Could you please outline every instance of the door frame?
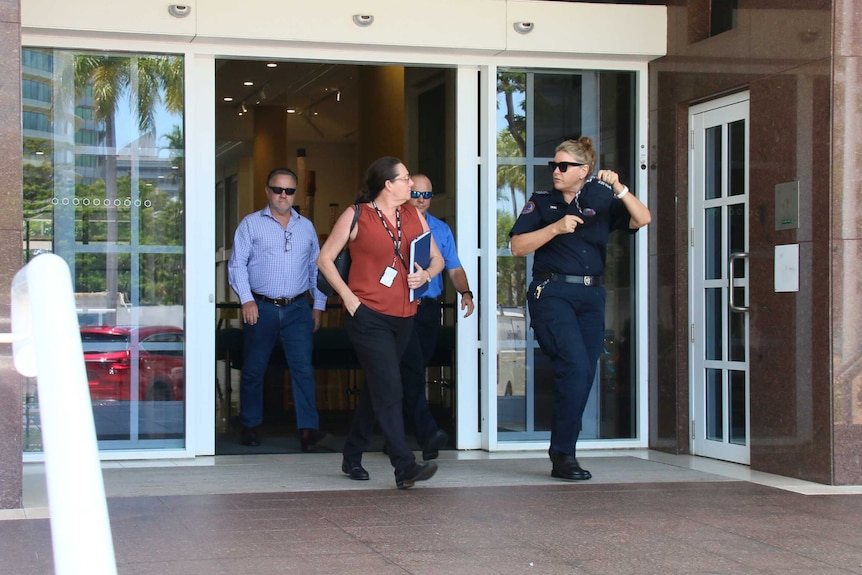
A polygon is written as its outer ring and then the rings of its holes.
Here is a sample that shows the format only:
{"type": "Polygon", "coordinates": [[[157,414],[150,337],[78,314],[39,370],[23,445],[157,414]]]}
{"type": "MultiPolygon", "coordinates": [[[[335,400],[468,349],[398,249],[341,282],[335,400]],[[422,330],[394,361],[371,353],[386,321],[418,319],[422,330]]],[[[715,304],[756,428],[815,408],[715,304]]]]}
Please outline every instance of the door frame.
{"type": "Polygon", "coordinates": [[[750,93],[745,91],[690,107],[689,112],[689,313],[690,338],[689,343],[689,390],[690,450],[692,454],[749,465],[750,461],[750,347],[748,307],[750,274],[748,262],[749,224],[750,93]],[[705,129],[722,125],[722,143],[727,142],[727,125],[739,119],[745,120],[745,153],[744,193],[731,196],[726,194],[729,178],[726,171],[730,164],[727,145],[722,145],[720,169],[724,170],[721,180],[722,189],[719,198],[703,199],[705,175],[705,129]],[[722,209],[719,256],[714,264],[720,266],[719,279],[704,280],[705,211],[707,203],[722,209]],[[707,316],[702,294],[708,287],[721,289],[720,304],[722,325],[720,333],[721,359],[707,359],[705,354],[707,316]],[[707,438],[707,394],[704,372],[708,369],[717,369],[721,375],[721,441],[707,438]],[[732,407],[731,403],[729,373],[744,372],[744,446],[730,441],[732,407]],[[742,199],[743,208],[744,248],[731,253],[726,206],[739,204],[742,199]],[[732,315],[741,313],[743,318],[742,330],[744,350],[744,361],[729,360],[732,315]],[[740,259],[744,273],[741,277],[733,277],[734,259],[740,259]],[[745,302],[734,301],[733,288],[742,288],[745,302]]]}

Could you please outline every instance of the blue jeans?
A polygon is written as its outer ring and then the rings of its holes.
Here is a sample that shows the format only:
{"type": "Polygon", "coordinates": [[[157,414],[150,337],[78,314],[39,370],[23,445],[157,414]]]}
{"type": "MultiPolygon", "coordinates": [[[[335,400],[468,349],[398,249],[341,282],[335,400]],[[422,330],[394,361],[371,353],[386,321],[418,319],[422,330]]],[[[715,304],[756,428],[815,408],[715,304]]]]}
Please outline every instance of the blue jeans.
{"type": "Polygon", "coordinates": [[[319,429],[319,419],[316,407],[316,390],[312,362],[313,340],[313,322],[309,305],[306,297],[301,297],[287,306],[280,306],[257,299],[259,315],[256,325],[243,324],[244,356],[241,380],[241,399],[240,422],[245,427],[256,427],[262,423],[263,401],[263,381],[272,351],[277,342],[281,343],[290,373],[298,429],[319,429]]]}
{"type": "Polygon", "coordinates": [[[551,448],[560,453],[573,456],[581,428],[582,418],[591,389],[603,343],[606,290],[600,286],[591,287],[552,280],[546,284],[539,299],[535,299],[535,288],[539,281],[533,281],[527,294],[532,328],[542,350],[552,362],[554,373],[554,396],[551,439],[551,448]]]}

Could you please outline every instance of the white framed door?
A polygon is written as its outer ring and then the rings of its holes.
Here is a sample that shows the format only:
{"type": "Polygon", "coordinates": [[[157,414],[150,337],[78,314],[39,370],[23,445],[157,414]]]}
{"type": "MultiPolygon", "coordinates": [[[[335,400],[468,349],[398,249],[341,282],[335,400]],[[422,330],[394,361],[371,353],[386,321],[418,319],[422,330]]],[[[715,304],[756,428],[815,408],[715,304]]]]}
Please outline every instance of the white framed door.
{"type": "Polygon", "coordinates": [[[748,290],[749,278],[748,249],[749,234],[748,221],[749,97],[747,92],[691,107],[689,115],[690,137],[690,248],[690,290],[691,448],[693,454],[745,464],[750,462],[749,340],[748,290]]]}

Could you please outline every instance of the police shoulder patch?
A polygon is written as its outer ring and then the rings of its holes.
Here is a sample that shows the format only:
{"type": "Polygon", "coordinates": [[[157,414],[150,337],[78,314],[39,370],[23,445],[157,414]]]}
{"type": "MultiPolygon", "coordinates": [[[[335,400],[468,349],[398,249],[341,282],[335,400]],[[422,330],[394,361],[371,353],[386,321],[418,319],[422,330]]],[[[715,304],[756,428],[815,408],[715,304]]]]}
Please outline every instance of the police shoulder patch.
{"type": "Polygon", "coordinates": [[[526,203],[522,209],[521,215],[529,214],[533,212],[534,211],[536,207],[535,203],[531,200],[526,203]]]}

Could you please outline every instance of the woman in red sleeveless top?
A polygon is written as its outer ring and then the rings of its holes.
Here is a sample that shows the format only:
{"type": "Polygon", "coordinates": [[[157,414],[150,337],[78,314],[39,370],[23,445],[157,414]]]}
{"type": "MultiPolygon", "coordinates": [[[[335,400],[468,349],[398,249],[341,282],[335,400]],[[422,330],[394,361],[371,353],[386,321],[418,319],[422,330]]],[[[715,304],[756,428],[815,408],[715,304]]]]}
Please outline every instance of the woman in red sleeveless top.
{"type": "Polygon", "coordinates": [[[357,206],[360,211],[356,226],[351,229],[354,213],[352,205],[340,216],[320,251],[318,268],[341,298],[346,312],[345,327],[364,373],[364,382],[343,453],[342,471],[355,480],[368,480],[370,475],[361,465],[362,454],[367,448],[376,421],[384,434],[398,489],[406,489],[433,476],[437,468],[434,462],[418,464],[405,439],[402,406],[402,388],[399,363],[410,336],[418,301],[409,301],[409,290],[421,287],[442,271],[444,264],[440,253],[432,238],[430,263],[426,269],[408,270],[410,241],[429,229],[423,216],[408,202],[413,182],[404,164],[395,157],[383,157],[371,164],[366,174],[365,186],[357,206]],[[333,262],[345,245],[350,249],[351,263],[347,284],[342,280],[333,262]]]}

